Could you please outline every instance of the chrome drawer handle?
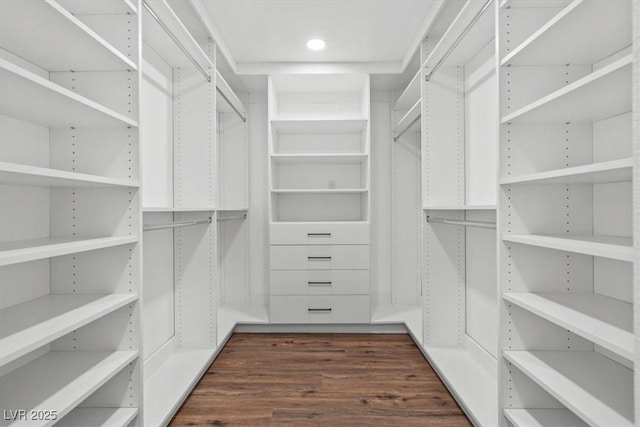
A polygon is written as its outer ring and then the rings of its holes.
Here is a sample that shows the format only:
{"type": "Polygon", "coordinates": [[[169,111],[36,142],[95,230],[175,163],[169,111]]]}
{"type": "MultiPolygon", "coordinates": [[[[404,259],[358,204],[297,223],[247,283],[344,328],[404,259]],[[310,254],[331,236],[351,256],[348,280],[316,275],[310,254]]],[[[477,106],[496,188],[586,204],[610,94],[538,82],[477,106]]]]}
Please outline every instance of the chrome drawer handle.
{"type": "Polygon", "coordinates": [[[330,237],[331,235],[331,233],[307,233],[307,235],[311,237],[328,236],[330,237]]]}
{"type": "Polygon", "coordinates": [[[328,313],[332,312],[332,308],[308,308],[308,312],[316,313],[328,313]]]}
{"type": "Polygon", "coordinates": [[[330,256],[308,256],[308,260],[331,260],[332,257],[330,256]]]}
{"type": "Polygon", "coordinates": [[[308,285],[311,286],[331,286],[333,282],[329,281],[323,282],[321,281],[308,281],[308,285]]]}

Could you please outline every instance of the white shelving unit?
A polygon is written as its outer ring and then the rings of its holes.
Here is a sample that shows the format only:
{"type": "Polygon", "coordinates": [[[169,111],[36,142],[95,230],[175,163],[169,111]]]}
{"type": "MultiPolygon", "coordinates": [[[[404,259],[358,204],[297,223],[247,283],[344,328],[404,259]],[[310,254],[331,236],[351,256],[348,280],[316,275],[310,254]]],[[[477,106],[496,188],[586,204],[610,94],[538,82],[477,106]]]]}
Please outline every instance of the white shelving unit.
{"type": "Polygon", "coordinates": [[[634,364],[637,360],[636,338],[634,334],[633,265],[635,257],[632,214],[634,160],[632,145],[632,25],[631,2],[566,1],[550,3],[512,0],[502,4],[498,11],[500,98],[500,178],[498,266],[501,299],[500,314],[499,404],[501,425],[638,425],[638,414],[634,410],[634,364]]]}
{"type": "MultiPolygon", "coordinates": [[[[0,188],[0,407],[5,414],[18,410],[50,412],[47,420],[28,419],[28,425],[142,425],[139,409],[142,404],[142,366],[138,360],[140,327],[139,307],[141,259],[138,148],[138,107],[139,21],[131,3],[83,2],[45,0],[29,2],[3,2],[0,17],[0,188]]],[[[5,415],[0,425],[21,425],[22,420],[5,415]]]]}
{"type": "Polygon", "coordinates": [[[468,1],[447,4],[435,26],[432,37],[428,36],[422,46],[422,85],[421,164],[422,168],[420,218],[422,233],[422,266],[423,353],[474,424],[488,426],[497,425],[498,380],[497,373],[497,282],[495,266],[496,231],[490,229],[473,228],[474,224],[494,223],[496,219],[497,157],[496,137],[499,119],[496,68],[494,2],[468,1]],[[427,218],[456,220],[460,225],[427,222],[427,218]]]}
{"type": "Polygon", "coordinates": [[[150,229],[144,233],[144,264],[145,276],[142,308],[145,376],[144,383],[144,426],[166,425],[208,368],[228,337],[220,337],[219,328],[224,316],[221,307],[241,297],[227,290],[242,291],[247,287],[248,258],[247,253],[248,227],[245,220],[248,207],[248,162],[247,113],[241,100],[216,68],[216,45],[211,39],[197,38],[194,34],[205,34],[206,30],[195,26],[181,5],[164,1],[155,1],[143,6],[143,44],[141,124],[144,130],[141,140],[143,174],[142,181],[143,221],[150,229]]]}
{"type": "Polygon", "coordinates": [[[370,323],[369,282],[370,167],[369,75],[328,75],[270,75],[268,83],[269,188],[270,192],[270,321],[276,323],[370,323]],[[314,284],[320,280],[326,287],[320,289],[314,284]],[[343,275],[351,275],[352,281],[343,279],[343,275]]]}

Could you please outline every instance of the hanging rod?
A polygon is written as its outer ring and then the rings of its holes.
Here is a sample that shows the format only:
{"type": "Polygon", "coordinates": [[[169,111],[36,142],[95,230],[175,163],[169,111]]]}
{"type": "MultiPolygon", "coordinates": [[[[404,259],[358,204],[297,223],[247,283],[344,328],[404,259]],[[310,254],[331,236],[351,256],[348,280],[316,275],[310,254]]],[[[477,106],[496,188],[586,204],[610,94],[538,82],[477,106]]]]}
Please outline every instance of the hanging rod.
{"type": "Polygon", "coordinates": [[[406,133],[421,117],[421,115],[419,115],[411,121],[404,129],[393,138],[393,141],[396,142],[400,139],[400,137],[406,133]]]}
{"type": "Polygon", "coordinates": [[[429,71],[426,76],[426,81],[429,81],[431,77],[451,54],[466,35],[480,18],[484,12],[488,9],[493,0],[487,0],[483,8],[477,13],[469,24],[465,28],[462,33],[458,36],[454,42],[443,55],[440,59],[429,71]]]}
{"type": "Polygon", "coordinates": [[[150,231],[163,229],[176,228],[196,225],[201,224],[211,224],[213,218],[209,217],[207,219],[186,221],[176,222],[161,224],[145,224],[143,227],[143,231],[150,231]]]}
{"type": "Polygon", "coordinates": [[[205,78],[207,82],[211,82],[212,80],[211,76],[196,60],[187,50],[184,46],[177,38],[169,28],[156,14],[149,5],[146,0],[142,0],[142,5],[144,6],[154,19],[169,36],[175,43],[185,55],[205,78]]]}
{"type": "Polygon", "coordinates": [[[227,217],[223,217],[217,218],[217,220],[218,222],[230,220],[242,219],[246,219],[247,217],[246,213],[242,215],[240,215],[227,217]]]}
{"type": "Polygon", "coordinates": [[[450,219],[442,218],[433,218],[427,215],[427,222],[432,223],[438,223],[450,225],[464,226],[471,227],[491,229],[496,229],[496,223],[492,222],[473,221],[459,220],[450,219]]]}
{"type": "Polygon", "coordinates": [[[237,115],[241,118],[243,122],[246,122],[246,118],[239,109],[236,108],[236,107],[231,101],[217,85],[216,89],[218,92],[225,100],[231,107],[237,115]]]}

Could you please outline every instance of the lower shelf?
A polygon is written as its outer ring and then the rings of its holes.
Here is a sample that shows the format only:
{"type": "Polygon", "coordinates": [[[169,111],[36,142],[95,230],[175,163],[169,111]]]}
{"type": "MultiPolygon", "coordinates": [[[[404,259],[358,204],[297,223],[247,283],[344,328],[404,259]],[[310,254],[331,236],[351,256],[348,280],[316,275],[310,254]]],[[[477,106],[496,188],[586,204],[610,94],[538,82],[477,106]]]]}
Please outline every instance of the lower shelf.
{"type": "Polygon", "coordinates": [[[544,427],[551,426],[574,427],[585,427],[589,425],[584,422],[567,409],[505,409],[504,415],[514,427],[544,427]]]}
{"type": "Polygon", "coordinates": [[[216,353],[215,349],[180,349],[171,356],[144,382],[144,425],[151,427],[166,425],[210,365],[216,353]]]}
{"type": "Polygon", "coordinates": [[[475,424],[483,426],[498,426],[498,388],[497,379],[488,373],[484,366],[475,359],[467,349],[458,347],[425,347],[425,351],[430,363],[450,390],[460,405],[464,407],[465,411],[473,420],[475,424]]]}
{"type": "Polygon", "coordinates": [[[85,427],[89,426],[96,427],[127,427],[138,414],[138,408],[76,408],[59,422],[55,427],[85,427]]]}
{"type": "Polygon", "coordinates": [[[532,380],[590,425],[613,426],[621,427],[634,425],[633,404],[633,371],[593,351],[504,351],[504,357],[532,380]]]}
{"type": "MultiPolygon", "coordinates": [[[[3,410],[25,409],[29,415],[30,411],[56,411],[58,419],[71,412],[77,405],[112,378],[138,357],[136,351],[73,351],[67,352],[54,350],[4,376],[0,381],[0,404],[3,410]]],[[[55,420],[32,421],[29,426],[48,426],[54,424],[55,420]]],[[[18,420],[6,420],[4,416],[0,422],[0,426],[19,425],[18,420]]]]}
{"type": "Polygon", "coordinates": [[[371,324],[381,324],[404,323],[406,327],[417,341],[422,343],[422,310],[419,305],[377,305],[372,307],[371,314],[371,324]]]}
{"type": "Polygon", "coordinates": [[[269,323],[268,306],[264,303],[259,304],[237,305],[226,305],[218,307],[217,328],[217,334],[218,346],[225,342],[237,324],[254,324],[269,323]]]}

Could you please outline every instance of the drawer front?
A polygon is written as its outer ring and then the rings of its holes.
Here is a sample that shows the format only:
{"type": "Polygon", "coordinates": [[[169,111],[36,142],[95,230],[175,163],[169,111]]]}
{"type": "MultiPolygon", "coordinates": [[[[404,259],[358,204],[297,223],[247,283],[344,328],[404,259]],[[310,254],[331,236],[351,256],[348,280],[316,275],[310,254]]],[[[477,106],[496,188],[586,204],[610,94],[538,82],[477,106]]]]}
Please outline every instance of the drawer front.
{"type": "Polygon", "coordinates": [[[369,245],[322,245],[320,246],[308,245],[302,246],[270,246],[270,270],[365,270],[369,269],[369,245]]]}
{"type": "Polygon", "coordinates": [[[369,323],[369,296],[337,295],[331,296],[270,296],[270,323],[307,323],[311,324],[324,323],[346,324],[357,323],[369,323]]]}
{"type": "Polygon", "coordinates": [[[271,295],[325,295],[330,294],[343,295],[347,294],[354,295],[369,295],[369,270],[275,270],[270,272],[270,291],[271,295]]]}
{"type": "Polygon", "coordinates": [[[363,244],[369,244],[369,225],[365,223],[353,223],[355,224],[341,223],[333,224],[329,223],[307,224],[286,224],[272,223],[270,227],[270,243],[273,245],[321,245],[363,244]]]}

